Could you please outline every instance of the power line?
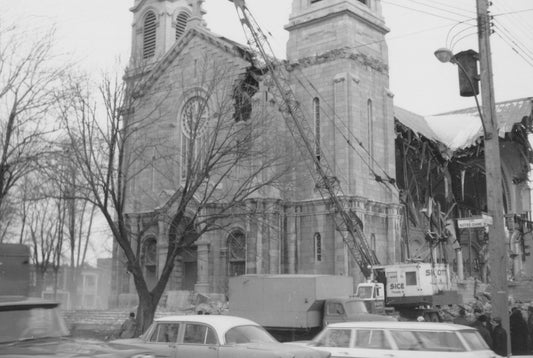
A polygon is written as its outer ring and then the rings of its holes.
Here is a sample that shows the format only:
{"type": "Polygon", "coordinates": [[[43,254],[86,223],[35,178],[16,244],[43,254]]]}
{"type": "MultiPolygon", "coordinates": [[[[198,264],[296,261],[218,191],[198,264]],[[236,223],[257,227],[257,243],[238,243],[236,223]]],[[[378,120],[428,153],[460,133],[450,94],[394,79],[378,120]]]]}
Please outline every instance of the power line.
{"type": "Polygon", "coordinates": [[[422,6],[425,6],[434,9],[438,11],[441,11],[449,13],[453,15],[456,15],[468,18],[472,17],[473,13],[468,14],[470,15],[465,15],[465,13],[461,13],[445,9],[446,8],[439,7],[434,5],[430,5],[426,3],[421,2],[417,0],[406,0],[422,6]]]}
{"type": "Polygon", "coordinates": [[[476,15],[476,11],[474,10],[469,10],[465,8],[457,7],[458,6],[449,5],[448,3],[444,3],[436,0],[432,0],[432,3],[440,4],[441,5],[450,8],[468,13],[472,16],[470,17],[475,17],[476,15]]]}
{"type": "Polygon", "coordinates": [[[448,38],[446,41],[447,47],[452,50],[453,50],[454,46],[463,39],[467,37],[477,33],[477,29],[475,25],[471,25],[459,31],[453,36],[452,37],[448,43],[448,38]],[[457,37],[467,31],[471,31],[473,28],[475,32],[466,34],[457,39],[457,37]]]}
{"type": "Polygon", "coordinates": [[[451,50],[460,42],[464,39],[469,37],[477,35],[477,30],[473,30],[475,31],[466,34],[458,38],[458,39],[451,43],[450,47],[449,47],[451,50]]]}
{"type": "Polygon", "coordinates": [[[510,42],[516,46],[519,50],[523,52],[523,54],[533,61],[533,52],[530,50],[518,39],[504,26],[500,23],[495,21],[495,27],[501,29],[503,34],[507,37],[510,42]]]}
{"type": "MultiPolygon", "coordinates": [[[[454,39],[456,35],[452,36],[452,40],[449,41],[449,39],[450,35],[457,26],[461,25],[465,25],[468,27],[465,29],[473,28],[471,27],[477,28],[477,26],[473,24],[474,25],[467,25],[466,23],[470,21],[474,21],[476,19],[471,19],[463,21],[457,23],[453,26],[451,27],[446,36],[446,40],[445,43],[448,48],[451,48],[450,44],[453,43],[453,37],[454,39]]],[[[461,32],[465,31],[463,30],[459,31],[461,32]]]]}
{"type": "MultiPolygon", "coordinates": [[[[524,19],[519,16],[515,13],[509,15],[512,15],[508,17],[507,16],[503,17],[500,18],[505,19],[513,19],[517,20],[512,23],[515,24],[518,22],[526,28],[528,29],[524,31],[525,34],[530,35],[533,31],[533,27],[529,22],[523,21],[524,19]]],[[[504,1],[504,3],[493,5],[496,7],[494,8],[502,9],[503,11],[499,13],[496,14],[496,16],[501,16],[499,15],[505,13],[509,12],[513,12],[513,10],[505,5],[507,5],[504,1]]]]}
{"type": "Polygon", "coordinates": [[[386,0],[382,0],[384,3],[413,11],[440,18],[448,20],[455,22],[460,21],[456,18],[452,18],[436,14],[436,13],[431,12],[419,9],[406,6],[400,5],[396,3],[390,2],[386,0]]]}
{"type": "Polygon", "coordinates": [[[526,12],[533,11],[533,8],[529,9],[525,9],[513,11],[509,11],[509,12],[493,14],[492,16],[500,16],[512,14],[521,13],[526,12]]]}
{"type": "MultiPolygon", "coordinates": [[[[529,23],[523,21],[521,17],[515,14],[512,14],[508,17],[499,17],[497,21],[507,21],[507,25],[510,27],[517,28],[521,31],[523,36],[527,37],[529,40],[533,41],[533,26],[530,26],[529,23]]],[[[495,5],[495,7],[500,8],[500,7],[508,12],[509,12],[509,8],[504,6],[504,4],[499,5],[495,5]]]]}
{"type": "Polygon", "coordinates": [[[499,32],[496,32],[496,36],[497,34],[506,44],[510,46],[513,51],[518,55],[529,65],[533,67],[533,62],[531,62],[514,47],[506,38],[501,35],[504,33],[500,34],[499,32]]]}

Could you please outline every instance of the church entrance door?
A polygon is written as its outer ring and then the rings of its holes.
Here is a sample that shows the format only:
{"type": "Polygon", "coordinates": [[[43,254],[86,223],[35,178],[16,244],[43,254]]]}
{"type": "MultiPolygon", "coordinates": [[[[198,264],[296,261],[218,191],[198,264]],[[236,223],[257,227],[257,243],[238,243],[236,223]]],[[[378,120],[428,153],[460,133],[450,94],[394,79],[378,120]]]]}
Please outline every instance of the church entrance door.
{"type": "Polygon", "coordinates": [[[182,285],[181,289],[186,290],[193,291],[194,287],[197,282],[197,252],[196,248],[190,248],[186,249],[182,256],[182,285]]]}

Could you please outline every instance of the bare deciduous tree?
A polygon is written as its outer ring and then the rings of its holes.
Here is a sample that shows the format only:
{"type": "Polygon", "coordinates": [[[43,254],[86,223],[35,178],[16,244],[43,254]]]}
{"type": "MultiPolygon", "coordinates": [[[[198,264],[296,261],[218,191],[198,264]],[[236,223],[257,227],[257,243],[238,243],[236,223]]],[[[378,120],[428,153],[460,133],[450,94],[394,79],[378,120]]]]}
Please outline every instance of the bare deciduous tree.
{"type": "MultiPolygon", "coordinates": [[[[55,100],[56,82],[65,69],[63,64],[61,69],[53,65],[54,57],[52,53],[53,31],[34,38],[13,27],[0,27],[0,206],[1,208],[9,193],[22,178],[35,169],[38,161],[48,150],[46,135],[54,130],[53,124],[48,121],[47,114],[55,100]]],[[[0,221],[5,224],[5,220],[0,215],[0,221]]]]}
{"type": "Polygon", "coordinates": [[[67,288],[70,294],[72,307],[79,307],[81,303],[77,292],[81,272],[86,263],[88,249],[93,229],[96,211],[96,207],[85,199],[86,195],[78,195],[76,183],[82,179],[72,158],[72,144],[68,140],[57,143],[57,149],[54,155],[49,155],[37,173],[41,175],[43,180],[50,183],[51,188],[43,195],[49,200],[54,200],[58,203],[57,216],[57,221],[61,223],[61,227],[58,233],[58,244],[53,256],[53,268],[56,278],[64,258],[71,264],[67,278],[67,288]],[[68,245],[68,253],[66,250],[68,245]]]}
{"type": "Polygon", "coordinates": [[[257,195],[276,195],[278,181],[286,169],[277,140],[276,126],[269,126],[267,111],[262,105],[252,111],[253,91],[235,93],[236,81],[245,69],[225,66],[214,59],[205,58],[199,71],[202,75],[196,83],[178,83],[170,87],[161,86],[151,90],[146,88],[142,78],[131,77],[127,86],[117,79],[105,78],[99,88],[105,111],[98,108],[97,103],[85,90],[86,86],[71,85],[72,94],[63,109],[63,119],[72,142],[76,165],[82,174],[84,187],[76,193],[91,192],[86,198],[100,209],[124,255],[139,298],[138,317],[140,330],[145,330],[152,321],[157,307],[173,271],[177,256],[208,231],[224,229],[232,216],[253,214],[246,201],[257,195]],[[141,240],[146,231],[157,226],[163,220],[169,226],[168,249],[156,282],[148,283],[143,271],[143,249],[141,240]],[[188,96],[181,105],[181,140],[175,137],[176,131],[161,130],[178,110],[175,97],[188,96]],[[163,210],[172,208],[172,216],[158,215],[155,210],[161,200],[161,192],[170,194],[164,200],[163,210]],[[152,212],[139,220],[132,214],[151,208],[152,212]]]}
{"type": "Polygon", "coordinates": [[[54,183],[46,180],[37,172],[33,172],[32,174],[28,174],[24,179],[26,185],[24,193],[25,222],[26,228],[24,235],[21,241],[30,245],[32,254],[32,260],[36,271],[37,285],[36,289],[38,293],[44,289],[45,275],[56,265],[60,265],[61,254],[63,242],[62,237],[63,229],[65,224],[64,217],[64,199],[56,197],[54,183]]]}

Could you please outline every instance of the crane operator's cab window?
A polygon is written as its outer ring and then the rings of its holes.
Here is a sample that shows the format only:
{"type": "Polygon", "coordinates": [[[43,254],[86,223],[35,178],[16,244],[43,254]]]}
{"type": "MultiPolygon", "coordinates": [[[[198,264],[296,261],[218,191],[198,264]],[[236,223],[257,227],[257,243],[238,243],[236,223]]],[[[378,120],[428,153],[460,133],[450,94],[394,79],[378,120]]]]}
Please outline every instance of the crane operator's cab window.
{"type": "Polygon", "coordinates": [[[407,272],[405,273],[406,281],[406,285],[409,286],[413,286],[417,285],[417,280],[416,271],[411,271],[413,272],[407,272]]]}

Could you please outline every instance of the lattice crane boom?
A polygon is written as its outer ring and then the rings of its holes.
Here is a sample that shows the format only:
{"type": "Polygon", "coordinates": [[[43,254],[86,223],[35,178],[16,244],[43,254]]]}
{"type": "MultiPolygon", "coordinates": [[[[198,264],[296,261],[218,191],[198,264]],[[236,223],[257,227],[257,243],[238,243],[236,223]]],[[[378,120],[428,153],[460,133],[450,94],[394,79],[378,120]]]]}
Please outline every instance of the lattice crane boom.
{"type": "Polygon", "coordinates": [[[336,228],[341,234],[344,242],[365,277],[369,277],[372,271],[371,267],[379,264],[374,251],[370,249],[362,228],[361,222],[354,211],[346,209],[339,197],[343,195],[337,178],[327,163],[326,158],[322,155],[318,156],[314,147],[315,135],[300,106],[290,85],[288,72],[283,64],[276,60],[269,42],[247,7],[244,0],[228,0],[234,3],[249,44],[257,51],[261,65],[267,68],[274,84],[278,91],[278,103],[281,107],[281,112],[291,134],[295,139],[302,154],[311,156],[314,166],[310,171],[315,183],[323,198],[329,201],[336,210],[335,220],[336,228]]]}

